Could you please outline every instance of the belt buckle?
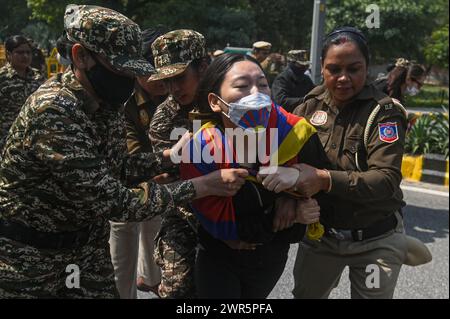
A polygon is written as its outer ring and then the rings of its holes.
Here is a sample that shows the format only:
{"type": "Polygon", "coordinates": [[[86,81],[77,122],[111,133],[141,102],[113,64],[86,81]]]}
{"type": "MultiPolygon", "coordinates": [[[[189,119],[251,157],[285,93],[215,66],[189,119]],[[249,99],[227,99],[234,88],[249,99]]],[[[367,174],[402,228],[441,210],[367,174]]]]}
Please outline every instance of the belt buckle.
{"type": "Polygon", "coordinates": [[[362,241],[363,239],[363,230],[359,229],[361,230],[357,230],[356,232],[357,238],[358,241],[362,241]]]}
{"type": "Polygon", "coordinates": [[[338,240],[344,240],[345,238],[344,234],[342,232],[338,231],[334,228],[330,228],[329,231],[329,232],[332,236],[338,240]]]}

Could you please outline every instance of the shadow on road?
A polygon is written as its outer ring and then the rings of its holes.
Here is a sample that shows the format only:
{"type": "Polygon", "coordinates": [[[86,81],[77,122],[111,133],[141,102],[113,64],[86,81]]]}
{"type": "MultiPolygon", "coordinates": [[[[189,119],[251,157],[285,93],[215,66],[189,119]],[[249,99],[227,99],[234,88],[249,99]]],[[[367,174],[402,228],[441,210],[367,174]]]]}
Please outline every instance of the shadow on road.
{"type": "Polygon", "coordinates": [[[407,234],[416,238],[425,243],[431,243],[435,241],[435,239],[448,237],[449,231],[449,214],[448,210],[438,209],[432,209],[421,207],[407,205],[404,210],[404,219],[406,231],[407,234]]]}

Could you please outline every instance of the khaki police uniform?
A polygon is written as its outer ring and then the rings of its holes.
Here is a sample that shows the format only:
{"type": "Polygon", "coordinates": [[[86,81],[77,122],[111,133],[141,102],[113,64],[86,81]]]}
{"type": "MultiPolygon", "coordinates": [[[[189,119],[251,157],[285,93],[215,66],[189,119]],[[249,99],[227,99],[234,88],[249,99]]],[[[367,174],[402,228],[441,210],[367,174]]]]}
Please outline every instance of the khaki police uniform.
{"type": "Polygon", "coordinates": [[[400,187],[401,176],[401,166],[407,122],[403,107],[371,86],[367,86],[346,106],[339,110],[333,102],[327,89],[322,85],[311,91],[305,98],[304,102],[294,110],[294,114],[306,117],[316,128],[322,144],[331,163],[331,188],[321,206],[321,222],[325,227],[325,234],[319,242],[306,240],[300,244],[294,270],[295,286],[293,293],[295,298],[327,298],[333,288],[337,286],[342,272],[347,265],[350,270],[351,292],[352,298],[392,298],[400,269],[406,258],[407,252],[407,243],[400,210],[405,205],[400,187]],[[379,272],[379,278],[368,277],[372,273],[379,272]]]}
{"type": "MultiPolygon", "coordinates": [[[[114,267],[115,279],[117,288],[122,299],[133,299],[137,298],[137,291],[136,282],[137,276],[144,278],[144,283],[152,288],[161,282],[161,271],[159,267],[155,262],[153,258],[154,240],[161,224],[161,218],[158,216],[150,220],[138,223],[134,222],[124,223],[111,222],[110,242],[111,259],[114,267]]],[[[151,100],[147,93],[138,85],[136,85],[135,91],[125,105],[125,115],[127,131],[127,148],[129,154],[135,154],[141,152],[145,152],[149,153],[153,152],[152,145],[148,136],[148,132],[151,119],[157,107],[151,100]]],[[[138,184],[143,181],[137,178],[133,181],[130,181],[130,186],[138,184]]]]}

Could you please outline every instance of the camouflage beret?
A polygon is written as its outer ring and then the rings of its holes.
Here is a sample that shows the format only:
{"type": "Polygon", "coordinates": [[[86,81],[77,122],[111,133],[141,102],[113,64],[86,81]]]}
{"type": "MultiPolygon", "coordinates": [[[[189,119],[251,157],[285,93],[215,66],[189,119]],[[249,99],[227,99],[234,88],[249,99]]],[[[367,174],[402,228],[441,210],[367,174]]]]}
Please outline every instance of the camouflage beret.
{"type": "Polygon", "coordinates": [[[103,56],[109,61],[112,66],[119,70],[128,71],[139,76],[153,74],[154,70],[150,63],[142,57],[142,46],[141,31],[138,25],[128,18],[121,14],[113,10],[97,6],[87,5],[77,5],[71,4],[66,7],[64,18],[64,28],[68,39],[73,42],[81,44],[87,49],[103,56]]]}
{"type": "Polygon", "coordinates": [[[206,44],[204,36],[196,31],[183,29],[169,32],[157,38],[152,45],[152,50],[154,58],[155,66],[157,73],[153,75],[149,78],[149,81],[158,80],[176,76],[184,72],[188,66],[193,60],[205,57],[207,56],[206,44]]]}
{"type": "Polygon", "coordinates": [[[253,48],[255,49],[270,50],[272,48],[272,44],[268,42],[264,41],[258,41],[253,44],[253,48]]]}
{"type": "Polygon", "coordinates": [[[289,62],[293,62],[297,63],[301,65],[309,65],[310,63],[307,52],[306,50],[292,50],[288,52],[287,57],[287,61],[289,62]]]}

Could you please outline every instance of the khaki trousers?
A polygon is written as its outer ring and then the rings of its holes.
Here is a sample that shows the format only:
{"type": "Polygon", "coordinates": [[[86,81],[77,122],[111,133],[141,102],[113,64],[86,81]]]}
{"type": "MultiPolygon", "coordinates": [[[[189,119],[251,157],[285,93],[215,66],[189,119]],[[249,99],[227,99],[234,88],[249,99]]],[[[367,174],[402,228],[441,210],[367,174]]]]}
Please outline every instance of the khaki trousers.
{"type": "Polygon", "coordinates": [[[143,277],[146,285],[154,286],[161,282],[161,270],[155,263],[153,259],[154,241],[156,235],[160,228],[161,218],[158,216],[149,221],[141,222],[120,223],[110,222],[111,227],[110,234],[110,248],[111,258],[114,269],[116,286],[122,299],[137,299],[137,291],[136,282],[137,276],[143,277]]]}
{"type": "Polygon", "coordinates": [[[342,273],[345,267],[349,266],[349,277],[351,284],[351,298],[378,298],[385,299],[392,298],[402,264],[405,260],[407,252],[406,236],[404,232],[402,218],[397,214],[398,224],[396,229],[381,236],[362,241],[340,240],[330,237],[323,237],[320,241],[311,241],[306,239],[300,243],[294,269],[295,286],[293,290],[294,298],[327,298],[331,292],[338,284],[342,273]]]}

